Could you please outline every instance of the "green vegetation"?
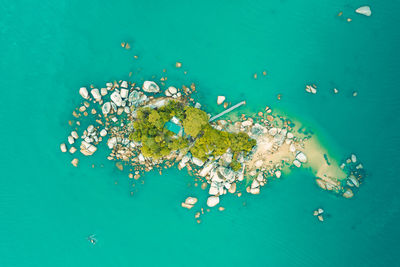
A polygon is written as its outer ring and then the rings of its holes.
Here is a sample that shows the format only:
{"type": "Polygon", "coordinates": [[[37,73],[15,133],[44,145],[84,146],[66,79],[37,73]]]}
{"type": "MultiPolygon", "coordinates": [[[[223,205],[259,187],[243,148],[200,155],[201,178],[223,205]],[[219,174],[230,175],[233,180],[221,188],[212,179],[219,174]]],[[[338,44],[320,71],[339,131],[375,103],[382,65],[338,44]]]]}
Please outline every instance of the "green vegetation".
{"type": "Polygon", "coordinates": [[[137,111],[137,119],[133,122],[134,131],[130,134],[129,139],[142,143],[141,151],[145,157],[151,157],[157,159],[167,155],[173,151],[187,147],[188,141],[181,137],[177,137],[170,131],[164,128],[164,124],[174,116],[181,118],[184,116],[183,110],[183,106],[181,103],[174,101],[170,101],[168,104],[158,109],[142,108],[137,111]]]}
{"type": "Polygon", "coordinates": [[[237,160],[233,160],[230,164],[229,166],[232,170],[236,172],[237,171],[241,169],[241,165],[237,160]]]}
{"type": "Polygon", "coordinates": [[[203,111],[202,110],[191,107],[187,106],[189,107],[185,107],[185,118],[183,121],[183,126],[186,134],[190,135],[191,137],[196,138],[204,126],[208,125],[208,118],[207,114],[203,111]]]}
{"type": "Polygon", "coordinates": [[[171,101],[166,105],[158,109],[142,108],[137,111],[137,117],[133,124],[134,131],[130,134],[129,139],[142,143],[141,151],[145,157],[151,157],[157,159],[167,155],[176,150],[188,147],[189,140],[193,140],[194,144],[190,150],[193,156],[203,160],[207,159],[210,156],[219,156],[225,153],[229,147],[231,148],[234,160],[231,164],[231,168],[236,171],[242,166],[236,160],[240,152],[247,154],[254,146],[256,141],[252,139],[245,133],[230,133],[214,129],[208,122],[208,116],[204,111],[188,106],[185,107],[181,102],[171,101]],[[184,130],[187,135],[186,137],[177,137],[170,131],[164,128],[165,123],[169,121],[174,116],[181,120],[184,130]]]}
{"type": "Polygon", "coordinates": [[[204,160],[210,156],[220,156],[226,152],[228,148],[231,148],[233,154],[233,158],[236,160],[240,152],[244,152],[246,155],[253,148],[256,143],[255,139],[250,139],[248,135],[242,132],[238,133],[230,133],[222,131],[217,130],[213,128],[208,124],[203,129],[203,134],[196,140],[195,144],[190,151],[192,155],[200,159],[204,160]]]}

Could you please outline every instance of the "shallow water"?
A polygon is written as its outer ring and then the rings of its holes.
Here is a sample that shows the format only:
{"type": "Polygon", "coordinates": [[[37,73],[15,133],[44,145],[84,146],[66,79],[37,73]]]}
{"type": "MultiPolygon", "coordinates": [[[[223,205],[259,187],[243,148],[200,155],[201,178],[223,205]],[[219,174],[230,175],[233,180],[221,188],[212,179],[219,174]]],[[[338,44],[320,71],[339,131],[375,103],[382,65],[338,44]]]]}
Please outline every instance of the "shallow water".
{"type": "Polygon", "coordinates": [[[1,52],[0,73],[2,80],[1,128],[0,231],[0,266],[216,266],[222,264],[232,266],[399,266],[399,230],[396,223],[400,220],[398,178],[399,114],[400,95],[398,91],[399,77],[399,2],[371,2],[373,16],[365,17],[354,13],[354,9],[367,3],[360,1],[253,1],[246,3],[239,1],[202,1],[196,4],[185,1],[150,2],[146,1],[102,1],[70,1],[2,1],[0,23],[1,52]],[[71,111],[81,100],[78,94],[79,86],[100,85],[109,80],[127,79],[131,70],[136,80],[161,78],[163,68],[167,70],[169,84],[178,86],[196,82],[199,100],[207,111],[215,113],[223,109],[216,105],[216,95],[225,95],[233,104],[245,99],[248,103],[242,110],[262,110],[267,105],[305,123],[340,159],[355,152],[368,170],[368,176],[355,198],[347,200],[318,189],[308,170],[298,170],[266,186],[258,196],[224,197],[222,201],[225,211],[211,210],[198,226],[194,219],[194,212],[180,208],[180,202],[190,195],[199,197],[201,203],[207,196],[200,188],[190,187],[191,177],[172,168],[161,176],[157,173],[145,174],[145,184],[132,187],[126,172],[122,173],[103,157],[105,149],[99,151],[94,158],[81,158],[78,169],[71,166],[71,156],[59,152],[59,145],[69,133],[68,120],[72,118],[71,111]],[[324,223],[318,223],[311,212],[321,205],[329,215],[324,223]],[[304,86],[314,83],[319,87],[316,95],[305,94],[304,86]],[[94,246],[87,242],[86,237],[95,233],[99,242],[94,246]],[[119,47],[122,41],[130,42],[132,49],[128,51],[119,47]],[[175,61],[183,62],[183,69],[174,69],[175,61]],[[331,92],[334,87],[340,90],[336,96],[331,92]],[[352,97],[353,90],[358,92],[358,97],[352,97]],[[258,80],[252,79],[257,71],[258,80]],[[344,16],[336,17],[341,10],[344,16]]]}

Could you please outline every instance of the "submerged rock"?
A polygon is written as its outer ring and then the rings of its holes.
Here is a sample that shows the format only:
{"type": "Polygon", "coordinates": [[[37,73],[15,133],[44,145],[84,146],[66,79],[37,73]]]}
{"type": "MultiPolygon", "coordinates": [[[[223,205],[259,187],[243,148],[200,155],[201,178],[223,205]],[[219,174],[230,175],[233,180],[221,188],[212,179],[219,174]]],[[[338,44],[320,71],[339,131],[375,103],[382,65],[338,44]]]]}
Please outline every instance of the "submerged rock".
{"type": "Polygon", "coordinates": [[[369,6],[362,6],[355,10],[356,13],[361,14],[367,16],[371,16],[372,12],[369,6]]]}
{"type": "Polygon", "coordinates": [[[71,164],[75,167],[77,167],[79,162],[80,161],[76,158],[74,158],[71,162],[71,164]]]}
{"type": "Polygon", "coordinates": [[[151,81],[145,81],[143,84],[143,91],[150,93],[156,93],[160,91],[160,88],[159,87],[155,82],[151,81]]]}
{"type": "Polygon", "coordinates": [[[347,188],[346,190],[342,195],[343,197],[348,198],[352,198],[354,195],[351,189],[347,188]]]}

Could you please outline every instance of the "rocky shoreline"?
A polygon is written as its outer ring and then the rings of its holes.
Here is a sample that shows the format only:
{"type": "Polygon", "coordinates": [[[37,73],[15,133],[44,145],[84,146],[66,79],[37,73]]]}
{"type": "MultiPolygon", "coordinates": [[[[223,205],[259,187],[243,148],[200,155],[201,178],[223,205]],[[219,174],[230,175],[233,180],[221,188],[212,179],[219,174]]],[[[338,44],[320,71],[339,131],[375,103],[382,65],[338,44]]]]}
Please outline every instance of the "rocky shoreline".
{"type": "MultiPolygon", "coordinates": [[[[137,130],[138,112],[164,109],[171,101],[185,107],[201,108],[201,104],[195,101],[191,94],[197,89],[194,84],[188,87],[177,88],[171,86],[162,91],[155,81],[145,81],[140,87],[135,83],[124,81],[106,83],[105,87],[100,89],[93,87],[82,87],[78,90],[84,101],[72,113],[74,119],[68,122],[73,128],[65,143],[60,144],[60,151],[76,155],[78,148],[83,156],[93,156],[101,143],[105,143],[110,151],[108,159],[116,162],[117,169],[129,168],[130,172],[129,177],[138,181],[145,171],[158,170],[161,174],[162,170],[177,165],[179,169],[186,169],[209,195],[207,202],[207,207],[216,207],[220,202],[222,196],[229,193],[240,197],[244,192],[256,195],[269,180],[281,178],[283,171],[307,166],[317,157],[325,158],[323,162],[311,167],[318,170],[316,182],[322,189],[335,192],[346,198],[354,197],[353,190],[358,188],[365,174],[363,167],[354,154],[340,166],[333,166],[326,154],[308,148],[310,135],[295,129],[294,123],[288,119],[274,114],[269,107],[255,116],[249,117],[243,114],[236,121],[219,119],[208,124],[219,133],[239,134],[247,138],[254,144],[249,151],[233,151],[233,147],[228,147],[221,153],[214,155],[211,150],[206,152],[205,157],[199,158],[193,156],[193,149],[198,143],[204,131],[199,130],[199,135],[195,137],[188,135],[182,137],[182,130],[179,135],[165,129],[161,129],[169,138],[183,140],[186,145],[172,150],[165,156],[147,156],[143,152],[143,143],[132,138],[137,130]],[[346,178],[332,176],[332,169],[346,174],[346,178]]],[[[189,197],[182,203],[182,207],[190,209],[197,203],[197,198],[189,197]]],[[[217,103],[229,107],[224,96],[218,96],[217,103]]],[[[181,128],[181,119],[174,117],[170,120],[181,128]]],[[[70,162],[77,168],[80,159],[76,157],[70,162]]]]}

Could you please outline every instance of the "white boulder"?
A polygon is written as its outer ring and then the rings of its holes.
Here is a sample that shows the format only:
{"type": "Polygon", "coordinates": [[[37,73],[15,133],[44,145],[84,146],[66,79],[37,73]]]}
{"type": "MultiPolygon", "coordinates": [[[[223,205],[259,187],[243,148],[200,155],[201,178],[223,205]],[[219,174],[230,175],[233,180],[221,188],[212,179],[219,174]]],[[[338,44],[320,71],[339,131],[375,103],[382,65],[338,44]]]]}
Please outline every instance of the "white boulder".
{"type": "Polygon", "coordinates": [[[118,107],[122,105],[122,99],[120,94],[116,91],[111,94],[111,99],[118,107]]]}
{"type": "Polygon", "coordinates": [[[74,139],[78,139],[79,137],[76,131],[72,131],[71,134],[71,135],[74,139]]]}
{"type": "Polygon", "coordinates": [[[128,97],[129,90],[124,88],[122,88],[120,92],[121,99],[122,98],[124,99],[128,97]]]}
{"type": "Polygon", "coordinates": [[[65,143],[61,143],[63,144],[60,144],[60,148],[63,153],[67,152],[66,144],[65,143]]]}
{"type": "Polygon", "coordinates": [[[107,88],[101,88],[100,92],[102,96],[103,96],[107,95],[108,91],[107,88]]]}
{"type": "Polygon", "coordinates": [[[91,93],[93,97],[96,101],[100,101],[101,99],[101,95],[98,89],[96,88],[95,88],[91,90],[91,93]]]}
{"type": "Polygon", "coordinates": [[[74,144],[75,140],[72,136],[68,136],[68,140],[69,144],[72,144],[70,145],[74,144]]]}
{"type": "Polygon", "coordinates": [[[88,91],[87,91],[86,87],[81,87],[79,91],[79,93],[84,99],[88,99],[89,97],[88,91]]]}
{"type": "Polygon", "coordinates": [[[195,205],[197,203],[198,199],[194,197],[188,197],[185,201],[185,203],[191,205],[195,205]]]}
{"type": "Polygon", "coordinates": [[[361,14],[367,16],[371,16],[372,12],[369,6],[362,6],[355,10],[356,13],[361,14]]]}
{"type": "Polygon", "coordinates": [[[100,132],[100,136],[104,137],[105,136],[107,135],[107,131],[104,129],[103,128],[100,132]]]}
{"type": "Polygon", "coordinates": [[[215,183],[211,184],[209,191],[209,194],[212,195],[218,195],[219,193],[219,189],[213,184],[215,183]]]}
{"type": "Polygon", "coordinates": [[[209,207],[213,207],[217,205],[218,203],[219,205],[219,201],[220,201],[218,196],[210,196],[210,198],[209,196],[207,200],[207,204],[209,207]]]}
{"type": "Polygon", "coordinates": [[[351,160],[354,164],[355,163],[357,162],[357,158],[355,154],[352,154],[351,156],[351,160]]]}
{"type": "Polygon", "coordinates": [[[102,107],[102,112],[103,114],[107,114],[110,113],[111,109],[111,104],[110,102],[106,102],[102,107]]]}
{"type": "Polygon", "coordinates": [[[160,91],[160,88],[159,87],[155,82],[151,81],[145,81],[143,84],[143,91],[150,93],[156,93],[160,91]]]}
{"type": "Polygon", "coordinates": [[[121,85],[119,86],[122,88],[128,88],[128,82],[126,81],[122,81],[121,85]]]}
{"type": "Polygon", "coordinates": [[[275,176],[278,178],[282,177],[281,176],[281,172],[282,171],[278,170],[275,172],[275,176]]]}
{"type": "Polygon", "coordinates": [[[219,105],[223,103],[225,101],[226,97],[224,96],[218,96],[217,99],[217,104],[219,105]]]}
{"type": "Polygon", "coordinates": [[[204,165],[204,162],[201,160],[197,158],[193,157],[192,160],[192,162],[196,165],[200,167],[204,165]]]}
{"type": "Polygon", "coordinates": [[[306,163],[307,162],[307,158],[305,154],[302,152],[298,152],[296,156],[296,159],[302,163],[306,163]]]}

